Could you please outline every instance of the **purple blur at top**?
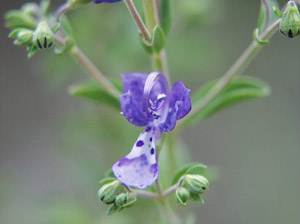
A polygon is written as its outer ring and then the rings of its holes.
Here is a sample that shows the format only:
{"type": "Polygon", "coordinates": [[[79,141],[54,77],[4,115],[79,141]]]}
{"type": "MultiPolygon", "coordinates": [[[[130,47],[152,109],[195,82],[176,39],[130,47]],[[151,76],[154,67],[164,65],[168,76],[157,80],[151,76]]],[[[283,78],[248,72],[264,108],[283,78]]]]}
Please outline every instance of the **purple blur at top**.
{"type": "Polygon", "coordinates": [[[168,83],[165,76],[161,73],[157,72],[153,72],[149,74],[141,73],[130,73],[122,75],[124,93],[120,97],[121,111],[125,118],[131,123],[137,126],[146,126],[146,129],[141,133],[129,154],[122,158],[113,165],[113,171],[117,179],[124,185],[141,189],[145,189],[153,184],[159,176],[159,171],[157,162],[157,158],[155,150],[155,142],[161,138],[162,133],[171,131],[175,128],[177,120],[181,119],[189,113],[191,109],[191,101],[189,95],[190,90],[186,88],[182,82],[176,82],[170,92],[168,83]]]}
{"type": "Polygon", "coordinates": [[[93,0],[94,2],[98,4],[101,3],[113,3],[123,1],[121,0],[93,0]]]}

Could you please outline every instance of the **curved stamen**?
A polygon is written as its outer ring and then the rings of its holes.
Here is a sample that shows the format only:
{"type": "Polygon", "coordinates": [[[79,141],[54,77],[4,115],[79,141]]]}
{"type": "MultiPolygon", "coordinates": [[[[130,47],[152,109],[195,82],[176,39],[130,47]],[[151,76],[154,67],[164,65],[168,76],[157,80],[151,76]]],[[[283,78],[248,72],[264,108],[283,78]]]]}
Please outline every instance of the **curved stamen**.
{"type": "Polygon", "coordinates": [[[169,92],[169,88],[168,83],[166,78],[163,73],[157,72],[153,72],[148,75],[148,76],[145,83],[143,96],[144,104],[144,110],[147,114],[148,117],[156,117],[159,115],[155,113],[153,112],[161,109],[166,102],[164,100],[169,92]],[[151,99],[151,93],[156,83],[159,82],[161,89],[159,93],[158,92],[156,98],[154,103],[151,99]]]}

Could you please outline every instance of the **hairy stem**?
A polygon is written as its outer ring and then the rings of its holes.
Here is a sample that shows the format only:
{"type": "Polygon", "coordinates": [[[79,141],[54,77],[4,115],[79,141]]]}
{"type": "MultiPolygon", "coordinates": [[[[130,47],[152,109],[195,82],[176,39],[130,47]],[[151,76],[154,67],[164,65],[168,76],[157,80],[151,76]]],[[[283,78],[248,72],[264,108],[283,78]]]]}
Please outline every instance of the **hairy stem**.
{"type": "MultiPolygon", "coordinates": [[[[120,93],[111,83],[101,72],[90,60],[83,52],[78,46],[73,46],[73,47],[70,51],[70,53],[76,61],[77,62],[91,75],[106,91],[117,98],[119,97],[120,93]]],[[[57,43],[61,45],[64,45],[66,40],[62,35],[56,34],[54,38],[57,43]]]]}
{"type": "Polygon", "coordinates": [[[70,6],[69,2],[67,2],[63,4],[57,9],[56,14],[56,21],[59,22],[62,15],[67,12],[70,8],[70,6]]]}
{"type": "MultiPolygon", "coordinates": [[[[226,73],[221,77],[217,83],[207,95],[200,101],[195,104],[190,114],[179,122],[178,123],[177,128],[185,124],[190,120],[194,118],[198,113],[200,111],[206,106],[223,90],[229,85],[233,78],[241,74],[255,57],[258,53],[262,47],[255,39],[244,52],[226,73]]],[[[266,29],[263,33],[259,35],[259,39],[264,40],[269,40],[275,33],[278,29],[280,24],[280,20],[278,19],[266,29]]]]}
{"type": "Polygon", "coordinates": [[[135,22],[138,27],[141,34],[145,40],[150,41],[151,39],[151,35],[143,21],[140,16],[132,0],[124,0],[125,3],[135,22]]]}
{"type": "Polygon", "coordinates": [[[119,92],[111,83],[99,70],[89,59],[82,51],[78,46],[74,46],[71,50],[70,53],[76,60],[76,61],[84,67],[88,73],[96,79],[101,85],[105,90],[117,98],[120,94],[119,92]]]}

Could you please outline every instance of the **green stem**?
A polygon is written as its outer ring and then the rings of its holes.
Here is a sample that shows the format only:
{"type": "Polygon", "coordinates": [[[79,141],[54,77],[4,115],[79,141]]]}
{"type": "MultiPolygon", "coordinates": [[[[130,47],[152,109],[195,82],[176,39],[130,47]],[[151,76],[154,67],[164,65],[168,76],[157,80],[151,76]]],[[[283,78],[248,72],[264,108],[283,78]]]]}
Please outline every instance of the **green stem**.
{"type": "Polygon", "coordinates": [[[111,94],[117,98],[120,94],[120,93],[111,83],[100,71],[89,59],[82,51],[78,46],[74,46],[71,50],[70,53],[79,64],[83,66],[88,73],[99,82],[99,83],[107,92],[111,94]]]}
{"type": "MultiPolygon", "coordinates": [[[[240,75],[243,72],[258,53],[262,47],[255,39],[244,52],[226,73],[220,78],[218,82],[206,96],[202,100],[198,102],[194,105],[192,110],[188,116],[178,122],[177,128],[181,127],[186,124],[190,120],[194,118],[198,113],[200,111],[204,108],[223,90],[229,85],[233,78],[240,75]]],[[[277,20],[267,28],[263,33],[259,35],[259,39],[264,40],[262,41],[268,40],[278,31],[280,20],[277,20]]]]}
{"type": "Polygon", "coordinates": [[[132,0],[126,0],[124,1],[135,22],[138,27],[141,34],[145,40],[150,41],[151,39],[151,35],[148,30],[140,16],[132,0]]]}
{"type": "Polygon", "coordinates": [[[157,8],[157,2],[154,0],[144,0],[144,7],[146,19],[146,22],[148,29],[151,31],[149,32],[153,31],[154,27],[158,24],[159,24],[159,18],[157,8]]]}
{"type": "Polygon", "coordinates": [[[163,209],[163,215],[167,215],[168,218],[167,218],[164,216],[163,216],[165,223],[170,224],[179,224],[181,223],[179,218],[174,212],[172,209],[170,204],[167,198],[164,197],[161,184],[159,180],[159,178],[156,182],[156,186],[159,197],[158,200],[160,204],[163,209]]]}
{"type": "MultiPolygon", "coordinates": [[[[159,12],[158,2],[155,0],[144,0],[144,8],[145,12],[146,22],[148,29],[149,29],[151,33],[156,25],[160,25],[159,12]]],[[[153,52],[152,55],[152,66],[154,70],[159,71],[163,73],[167,76],[168,80],[169,78],[170,80],[169,73],[167,62],[166,52],[163,48],[160,53],[153,52]]]]}
{"type": "MultiPolygon", "coordinates": [[[[158,200],[163,210],[162,216],[165,222],[169,224],[179,224],[180,220],[172,209],[170,203],[166,197],[171,193],[176,190],[178,186],[173,186],[164,193],[161,186],[159,179],[156,181],[156,185],[158,194],[158,200]],[[163,215],[167,215],[168,219],[163,215]]],[[[146,24],[151,33],[155,26],[160,24],[159,17],[159,11],[158,2],[155,0],[144,0],[144,7],[146,19],[146,24]]],[[[152,57],[152,61],[153,69],[160,72],[164,73],[169,80],[169,75],[167,63],[166,52],[167,51],[163,50],[159,53],[153,52],[152,57]]],[[[170,170],[174,170],[175,162],[175,152],[173,151],[174,147],[174,143],[169,142],[175,140],[171,137],[174,137],[174,135],[168,134],[170,135],[165,137],[169,139],[167,142],[167,148],[170,150],[169,153],[171,155],[169,158],[171,166],[170,165],[170,170]]]]}

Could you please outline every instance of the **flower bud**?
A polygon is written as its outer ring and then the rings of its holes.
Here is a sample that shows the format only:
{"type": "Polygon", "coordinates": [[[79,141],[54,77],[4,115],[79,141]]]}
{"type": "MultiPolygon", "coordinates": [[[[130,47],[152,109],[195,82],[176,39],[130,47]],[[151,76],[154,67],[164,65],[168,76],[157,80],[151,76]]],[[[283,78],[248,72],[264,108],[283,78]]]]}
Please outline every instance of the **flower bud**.
{"type": "Polygon", "coordinates": [[[34,32],[33,37],[33,41],[36,47],[40,48],[41,49],[46,49],[51,47],[53,43],[54,35],[51,29],[48,24],[44,21],[43,21],[41,22],[40,22],[34,32]]]}
{"type": "Polygon", "coordinates": [[[33,32],[31,30],[23,29],[19,31],[16,36],[16,41],[15,39],[14,44],[19,45],[23,45],[27,44],[31,41],[33,36],[33,32]]]}
{"type": "Polygon", "coordinates": [[[115,202],[115,200],[116,196],[120,193],[121,189],[121,185],[119,181],[115,180],[115,181],[108,183],[104,185],[99,189],[98,194],[98,199],[107,204],[111,204],[115,202]]]}
{"type": "Polygon", "coordinates": [[[187,203],[187,201],[190,197],[190,193],[187,189],[183,187],[179,187],[176,191],[175,196],[176,194],[176,201],[181,205],[186,205],[187,203]]]}
{"type": "Polygon", "coordinates": [[[300,16],[297,5],[296,4],[294,1],[289,1],[286,9],[281,19],[280,24],[280,32],[290,38],[294,38],[294,37],[299,35],[300,25],[300,16]]]}
{"type": "Polygon", "coordinates": [[[33,29],[35,28],[37,23],[36,22],[35,18],[31,15],[24,12],[20,10],[10,10],[12,11],[8,11],[5,15],[6,23],[6,27],[11,28],[9,29],[20,28],[24,28],[33,29]]]}
{"type": "Polygon", "coordinates": [[[129,195],[128,192],[126,193],[122,193],[116,196],[118,197],[115,198],[115,202],[116,206],[120,207],[121,206],[125,205],[129,199],[129,195]]]}
{"type": "Polygon", "coordinates": [[[203,194],[205,190],[209,188],[209,183],[207,179],[203,176],[199,175],[186,175],[186,176],[183,182],[183,186],[184,186],[191,192],[189,193],[196,194],[203,194]]]}

